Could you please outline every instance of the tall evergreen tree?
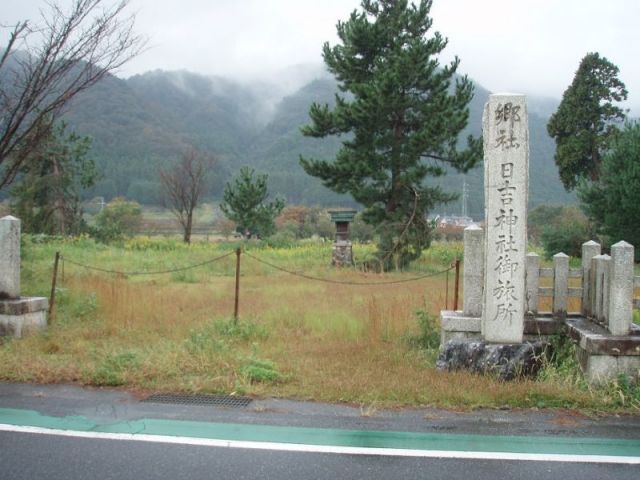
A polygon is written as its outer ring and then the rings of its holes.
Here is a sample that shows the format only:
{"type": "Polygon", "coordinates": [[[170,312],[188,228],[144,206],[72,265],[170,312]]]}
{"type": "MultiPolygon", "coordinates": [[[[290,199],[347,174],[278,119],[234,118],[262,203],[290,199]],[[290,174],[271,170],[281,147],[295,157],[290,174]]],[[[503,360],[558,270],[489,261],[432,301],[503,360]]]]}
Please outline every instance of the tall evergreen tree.
{"type": "Polygon", "coordinates": [[[223,202],[219,205],[222,211],[228,219],[236,222],[238,230],[249,237],[256,236],[264,238],[272,235],[275,231],[275,217],[279,215],[284,207],[284,201],[279,198],[267,203],[268,194],[267,183],[268,176],[264,174],[255,174],[254,170],[248,167],[242,167],[239,176],[235,178],[233,184],[227,183],[223,194],[223,202]]]}
{"type": "Polygon", "coordinates": [[[91,187],[95,182],[97,174],[93,160],[87,156],[91,143],[89,137],[80,137],[74,133],[68,133],[64,122],[56,125],[40,143],[37,150],[33,150],[27,161],[23,164],[16,184],[11,191],[11,208],[16,215],[21,218],[24,230],[28,232],[64,235],[77,234],[82,226],[82,212],[80,204],[80,194],[82,190],[91,187]]]}
{"type": "Polygon", "coordinates": [[[584,210],[599,232],[608,236],[612,242],[624,240],[636,246],[636,259],[640,258],[640,216],[637,209],[640,204],[640,122],[627,124],[611,145],[610,149],[603,157],[599,179],[595,182],[585,181],[578,186],[578,194],[584,210]]]}
{"type": "Polygon", "coordinates": [[[324,61],[337,80],[340,91],[334,108],[314,103],[310,108],[311,124],[303,128],[303,135],[320,138],[335,135],[346,135],[345,139],[334,161],[301,158],[301,163],[306,172],[321,179],[326,187],[340,193],[349,193],[358,202],[365,206],[364,221],[378,228],[380,239],[378,256],[384,269],[404,265],[420,256],[423,249],[429,246],[431,227],[426,217],[436,204],[448,202],[456,197],[435,186],[426,186],[425,179],[444,175],[448,166],[464,172],[472,168],[481,157],[481,142],[469,136],[467,150],[457,151],[458,136],[467,124],[469,114],[468,105],[473,95],[473,86],[466,76],[453,80],[460,61],[457,57],[449,64],[441,68],[437,56],[446,47],[447,41],[437,32],[427,37],[433,23],[429,15],[432,0],[422,0],[416,5],[405,0],[362,0],[360,11],[354,11],[346,22],[338,22],[336,29],[341,42],[332,48],[327,42],[323,47],[324,61]]]}
{"type": "Polygon", "coordinates": [[[627,91],[623,82],[618,79],[619,68],[596,52],[587,54],[582,60],[572,83],[563,94],[563,98],[557,110],[551,117],[547,126],[548,133],[556,142],[555,161],[558,167],[561,180],[567,190],[573,190],[581,178],[595,180],[599,177],[603,153],[606,151],[618,130],[616,124],[624,120],[625,112],[613,103],[627,99],[627,91]]]}

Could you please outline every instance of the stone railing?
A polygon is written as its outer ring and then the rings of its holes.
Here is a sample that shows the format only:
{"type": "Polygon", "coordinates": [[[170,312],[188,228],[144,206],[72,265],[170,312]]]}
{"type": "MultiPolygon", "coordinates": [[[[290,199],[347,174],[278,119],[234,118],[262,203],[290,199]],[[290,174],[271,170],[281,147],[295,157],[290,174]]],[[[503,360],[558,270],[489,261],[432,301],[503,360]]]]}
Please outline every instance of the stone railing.
{"type": "Polygon", "coordinates": [[[579,312],[574,312],[601,324],[613,335],[626,335],[630,333],[633,316],[633,308],[640,308],[640,299],[634,298],[634,288],[640,286],[640,277],[634,276],[634,247],[624,241],[611,246],[611,256],[601,254],[601,247],[598,243],[591,241],[582,245],[582,265],[578,268],[569,268],[569,257],[563,253],[556,254],[553,258],[553,266],[549,268],[540,268],[540,257],[534,253],[529,253],[526,258],[526,305],[528,313],[535,315],[543,313],[539,311],[540,297],[552,297],[552,309],[550,313],[556,318],[561,319],[566,318],[568,313],[568,299],[572,297],[581,299],[581,308],[579,312]],[[540,287],[541,278],[552,278],[552,287],[540,287]],[[568,281],[573,278],[581,280],[581,287],[570,287],[568,281]]]}

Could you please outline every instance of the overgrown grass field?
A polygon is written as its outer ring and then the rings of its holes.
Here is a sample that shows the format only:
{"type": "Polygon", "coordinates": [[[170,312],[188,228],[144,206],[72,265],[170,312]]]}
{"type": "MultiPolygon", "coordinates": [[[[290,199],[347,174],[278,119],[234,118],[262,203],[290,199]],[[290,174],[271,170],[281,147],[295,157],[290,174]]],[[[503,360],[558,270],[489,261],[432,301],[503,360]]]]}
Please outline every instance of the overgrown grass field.
{"type": "MultiPolygon", "coordinates": [[[[462,251],[461,244],[434,244],[409,271],[380,274],[357,268],[330,268],[331,243],[308,241],[285,248],[272,248],[258,243],[245,244],[241,262],[240,314],[237,324],[233,322],[236,246],[232,243],[198,243],[188,246],[171,239],[135,238],[117,246],[106,246],[87,238],[65,239],[23,236],[22,289],[24,295],[49,296],[53,256],[59,250],[65,259],[60,269],[55,316],[46,331],[17,339],[4,339],[0,345],[0,378],[7,381],[58,382],[119,386],[150,391],[215,392],[348,402],[370,407],[434,405],[445,407],[562,407],[592,410],[638,411],[640,392],[622,381],[598,390],[585,385],[570,354],[571,345],[564,346],[538,379],[504,383],[465,372],[445,373],[434,370],[439,338],[437,314],[445,306],[446,276],[441,274],[462,251]],[[75,263],[116,271],[139,272],[174,270],[208,261],[229,253],[225,258],[193,269],[150,275],[118,274],[87,269],[75,263]],[[256,258],[291,272],[321,279],[315,280],[277,270],[256,258]],[[430,273],[434,276],[400,283],[388,282],[410,280],[430,273]]],[[[354,245],[354,254],[359,261],[372,256],[373,245],[354,245]]],[[[452,305],[454,276],[450,271],[448,302],[452,305]]]]}

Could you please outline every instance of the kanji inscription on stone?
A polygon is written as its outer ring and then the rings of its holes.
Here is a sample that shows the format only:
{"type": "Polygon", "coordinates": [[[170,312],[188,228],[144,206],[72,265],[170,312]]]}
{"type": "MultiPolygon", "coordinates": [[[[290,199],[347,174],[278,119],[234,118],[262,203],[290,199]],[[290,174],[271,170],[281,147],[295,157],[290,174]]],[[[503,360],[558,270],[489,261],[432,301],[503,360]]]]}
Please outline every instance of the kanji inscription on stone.
{"type": "Polygon", "coordinates": [[[526,99],[524,95],[512,94],[492,94],[485,106],[483,119],[485,193],[485,268],[482,329],[485,340],[500,343],[522,343],[525,308],[525,269],[529,147],[526,99]]]}

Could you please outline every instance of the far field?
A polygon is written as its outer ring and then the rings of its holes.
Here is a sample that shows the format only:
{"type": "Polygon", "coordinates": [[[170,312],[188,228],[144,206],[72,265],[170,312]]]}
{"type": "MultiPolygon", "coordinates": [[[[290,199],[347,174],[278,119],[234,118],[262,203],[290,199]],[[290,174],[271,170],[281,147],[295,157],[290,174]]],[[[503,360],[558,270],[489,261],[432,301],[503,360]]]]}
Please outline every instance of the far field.
{"type": "MultiPolygon", "coordinates": [[[[330,268],[331,242],[303,241],[290,248],[271,248],[255,243],[245,244],[241,262],[240,316],[236,325],[233,321],[236,243],[195,242],[191,247],[171,239],[140,237],[109,247],[87,238],[63,239],[23,236],[23,295],[49,295],[53,254],[59,250],[65,259],[58,284],[56,312],[48,331],[21,339],[4,339],[0,344],[0,379],[10,381],[47,382],[74,382],[91,385],[110,385],[152,391],[216,392],[355,403],[362,406],[363,414],[371,414],[377,406],[512,407],[558,407],[628,412],[640,409],[640,392],[622,383],[598,389],[589,388],[582,380],[574,362],[566,358],[549,364],[539,379],[506,383],[467,373],[445,373],[434,370],[438,338],[437,315],[445,305],[446,275],[442,273],[462,251],[460,243],[434,244],[409,271],[381,274],[365,272],[357,268],[330,268]],[[192,269],[153,275],[126,275],[90,270],[75,263],[116,271],[139,272],[173,270],[228,255],[221,259],[192,269]],[[317,281],[278,270],[256,259],[298,274],[323,279],[317,281]]],[[[357,260],[372,254],[373,245],[354,245],[357,260]]],[[[448,303],[453,304],[453,272],[449,274],[448,303]]],[[[560,351],[568,355],[570,345],[560,351]]]]}

